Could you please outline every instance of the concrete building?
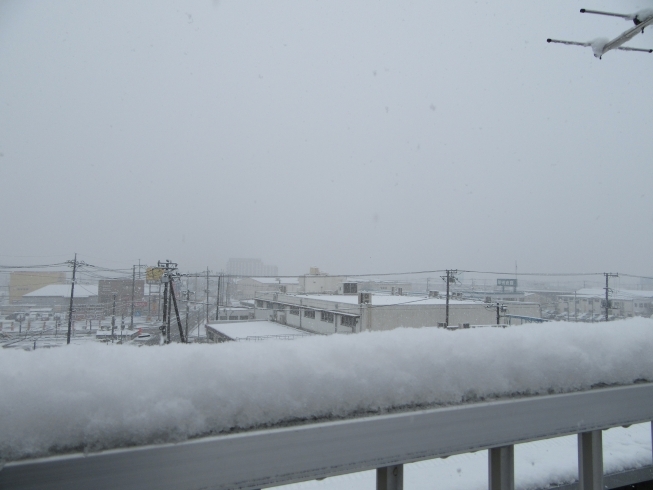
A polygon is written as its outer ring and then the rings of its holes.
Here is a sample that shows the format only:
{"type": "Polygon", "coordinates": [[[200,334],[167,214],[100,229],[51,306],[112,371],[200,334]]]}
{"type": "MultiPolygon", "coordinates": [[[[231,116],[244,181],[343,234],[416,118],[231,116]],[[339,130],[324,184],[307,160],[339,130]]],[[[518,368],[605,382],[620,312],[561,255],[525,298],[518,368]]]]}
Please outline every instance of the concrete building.
{"type": "MultiPolygon", "coordinates": [[[[25,294],[19,302],[34,308],[51,308],[54,313],[64,313],[69,310],[70,302],[71,284],[52,284],[32,292],[25,294]]],[[[95,319],[100,318],[101,313],[97,304],[98,292],[98,285],[80,284],[76,283],[74,292],[73,307],[75,314],[74,318],[77,320],[91,318],[95,319]]]]}
{"type": "Polygon", "coordinates": [[[227,275],[244,277],[249,276],[278,276],[278,267],[275,265],[265,265],[260,259],[244,258],[230,258],[227,263],[226,270],[227,275]]]}
{"type": "Polygon", "coordinates": [[[245,307],[230,307],[220,306],[218,317],[219,321],[246,321],[254,319],[254,309],[245,307]]]}
{"type": "MultiPolygon", "coordinates": [[[[316,333],[326,334],[389,330],[400,327],[415,327],[444,326],[446,315],[446,300],[442,298],[432,298],[421,296],[397,296],[368,293],[360,293],[356,295],[316,294],[287,294],[267,292],[257,293],[255,304],[255,315],[257,319],[274,321],[286,325],[316,333]]],[[[450,300],[449,315],[449,325],[467,324],[478,325],[496,324],[496,310],[492,306],[482,302],[470,300],[450,300]]],[[[506,303],[507,310],[503,313],[531,318],[541,318],[539,305],[528,303],[506,303]]],[[[518,319],[511,323],[522,323],[518,319]]]]}
{"type": "Polygon", "coordinates": [[[132,279],[108,279],[99,281],[97,289],[98,293],[98,303],[104,305],[104,315],[110,315],[113,310],[113,297],[116,296],[116,315],[124,315],[131,314],[132,286],[135,305],[135,309],[138,309],[140,315],[142,310],[148,306],[144,298],[145,286],[145,281],[136,279],[132,284],[132,279]]]}
{"type": "MultiPolygon", "coordinates": [[[[509,291],[505,292],[493,290],[488,291],[478,290],[472,290],[454,289],[452,293],[468,299],[473,299],[486,302],[486,303],[497,302],[538,302],[536,301],[529,301],[532,295],[529,293],[521,291],[515,291],[517,292],[509,291]]],[[[444,292],[440,290],[440,294],[444,294],[444,292]]]]}
{"type": "Polygon", "coordinates": [[[66,271],[59,272],[45,271],[20,271],[18,272],[11,272],[9,282],[9,298],[10,302],[14,302],[18,301],[25,295],[49,285],[54,284],[64,284],[66,281],[66,271]]]}
{"type": "Polygon", "coordinates": [[[311,267],[308,275],[299,276],[299,286],[298,291],[302,293],[318,293],[322,294],[327,293],[331,293],[335,294],[342,293],[342,287],[347,277],[341,276],[332,276],[320,271],[318,267],[311,267]]]}
{"type": "Polygon", "coordinates": [[[380,292],[399,295],[412,293],[412,283],[407,281],[387,281],[365,280],[358,282],[358,289],[361,291],[380,292]]]}
{"type": "Polygon", "coordinates": [[[236,297],[240,300],[254,299],[257,292],[262,291],[272,291],[288,293],[294,293],[298,291],[299,285],[299,280],[295,278],[253,277],[249,277],[236,280],[236,297]]]}
{"type": "MultiPolygon", "coordinates": [[[[605,318],[605,290],[598,288],[585,288],[572,293],[563,294],[558,296],[558,311],[564,319],[584,321],[596,321],[605,318]]],[[[609,316],[616,317],[626,317],[641,316],[650,317],[653,313],[653,291],[629,290],[613,290],[609,297],[610,303],[609,316]]]]}

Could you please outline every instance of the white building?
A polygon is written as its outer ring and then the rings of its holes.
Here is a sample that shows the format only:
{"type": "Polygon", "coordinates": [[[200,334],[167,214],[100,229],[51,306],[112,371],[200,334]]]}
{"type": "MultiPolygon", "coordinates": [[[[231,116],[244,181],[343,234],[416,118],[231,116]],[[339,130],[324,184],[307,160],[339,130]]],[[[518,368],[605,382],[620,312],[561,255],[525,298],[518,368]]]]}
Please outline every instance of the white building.
{"type": "MultiPolygon", "coordinates": [[[[68,306],[70,301],[71,291],[71,284],[52,284],[23,295],[23,301],[35,305],[40,306],[55,307],[53,308],[68,306]]],[[[74,304],[93,304],[97,303],[98,295],[98,285],[93,285],[76,283],[74,290],[74,304]]]]}
{"type": "MultiPolygon", "coordinates": [[[[361,293],[357,295],[341,294],[288,294],[263,292],[257,294],[255,315],[257,319],[275,321],[279,323],[312,332],[325,334],[342,333],[355,333],[365,331],[389,330],[400,327],[415,327],[444,326],[446,319],[446,300],[442,298],[431,298],[420,296],[396,296],[368,293],[361,293]]],[[[493,305],[471,300],[450,300],[449,311],[449,325],[467,324],[478,325],[496,324],[496,309],[493,305]]],[[[505,314],[537,319],[541,318],[539,305],[528,303],[507,303],[500,323],[507,323],[505,314]]],[[[510,323],[522,323],[516,319],[510,323]]]]}
{"type": "MultiPolygon", "coordinates": [[[[558,295],[558,313],[568,316],[569,320],[577,320],[586,321],[603,319],[605,315],[605,290],[600,288],[585,288],[572,293],[558,295]]],[[[643,316],[650,317],[653,313],[653,291],[629,290],[612,290],[609,295],[610,306],[609,311],[609,316],[616,317],[624,317],[643,316]]]]}
{"type": "Polygon", "coordinates": [[[298,292],[299,284],[298,278],[253,277],[248,277],[236,280],[236,294],[237,298],[242,300],[247,299],[254,299],[257,292],[268,291],[272,291],[290,293],[298,292]]]}
{"type": "Polygon", "coordinates": [[[382,292],[401,295],[410,293],[412,290],[412,283],[408,281],[391,281],[369,280],[358,281],[360,291],[382,292]]]}
{"type": "Polygon", "coordinates": [[[254,319],[254,310],[251,308],[242,307],[238,307],[220,306],[218,317],[219,321],[246,321],[254,319]]]}
{"type": "Polygon", "coordinates": [[[335,293],[342,292],[342,285],[346,278],[343,276],[332,276],[322,272],[316,267],[311,267],[309,274],[298,277],[299,283],[298,291],[302,293],[335,293]]]}

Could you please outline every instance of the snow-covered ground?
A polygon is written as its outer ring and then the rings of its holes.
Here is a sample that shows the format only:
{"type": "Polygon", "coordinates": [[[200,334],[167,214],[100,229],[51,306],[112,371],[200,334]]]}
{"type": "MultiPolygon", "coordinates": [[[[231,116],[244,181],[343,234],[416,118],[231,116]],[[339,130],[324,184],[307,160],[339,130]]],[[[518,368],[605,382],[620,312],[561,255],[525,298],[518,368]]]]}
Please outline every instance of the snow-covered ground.
{"type": "Polygon", "coordinates": [[[404,329],[344,336],[305,337],[291,342],[237,342],[214,345],[175,345],[135,348],[124,346],[117,348],[97,343],[31,351],[0,349],[0,459],[9,460],[75,450],[92,450],[173,441],[230,430],[260,427],[310,418],[329,418],[378,413],[390,410],[458,403],[515,395],[556,393],[587,389],[598,384],[629,384],[639,380],[653,380],[653,319],[635,319],[599,324],[552,323],[506,328],[485,328],[450,331],[436,328],[404,329]]]}
{"type": "MultiPolygon", "coordinates": [[[[578,471],[577,440],[576,435],[515,445],[515,487],[520,490],[543,488],[556,484],[570,483],[578,479],[578,471]]],[[[413,490],[429,490],[435,488],[444,488],[448,490],[486,490],[488,486],[488,461],[487,450],[453,456],[446,459],[435,459],[404,465],[404,487],[413,490]]],[[[647,423],[632,426],[626,429],[617,428],[604,431],[603,437],[604,449],[604,472],[611,473],[637,468],[651,464],[651,424],[647,423]]],[[[367,490],[375,488],[375,471],[367,471],[329,478],[322,481],[311,481],[278,487],[279,490],[367,490]]]]}

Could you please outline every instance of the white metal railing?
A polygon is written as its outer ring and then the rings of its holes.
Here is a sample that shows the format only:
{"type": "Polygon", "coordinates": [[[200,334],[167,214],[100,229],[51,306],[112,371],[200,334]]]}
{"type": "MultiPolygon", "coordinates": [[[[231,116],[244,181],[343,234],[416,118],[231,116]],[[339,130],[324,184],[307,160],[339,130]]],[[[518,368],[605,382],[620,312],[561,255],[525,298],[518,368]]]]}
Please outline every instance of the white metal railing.
{"type": "Polygon", "coordinates": [[[255,489],[373,469],[377,469],[377,489],[398,490],[403,488],[403,464],[480,450],[488,450],[488,485],[490,490],[512,490],[514,486],[514,444],[578,433],[579,443],[579,490],[603,490],[602,429],[653,421],[653,383],[644,383],[629,386],[596,389],[566,394],[518,398],[310,424],[209,437],[176,444],[168,444],[9,463],[0,472],[0,488],[95,489],[255,489]]]}

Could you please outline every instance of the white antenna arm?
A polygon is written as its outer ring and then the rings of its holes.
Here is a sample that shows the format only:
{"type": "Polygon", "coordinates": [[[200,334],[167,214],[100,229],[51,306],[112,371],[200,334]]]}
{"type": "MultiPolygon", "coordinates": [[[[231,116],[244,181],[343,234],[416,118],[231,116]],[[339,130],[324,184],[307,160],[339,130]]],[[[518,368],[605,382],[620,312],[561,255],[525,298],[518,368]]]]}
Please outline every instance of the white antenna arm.
{"type": "Polygon", "coordinates": [[[633,20],[635,17],[635,15],[629,14],[623,14],[615,13],[600,11],[585,9],[580,9],[580,13],[586,13],[600,15],[610,16],[623,18],[627,20],[633,20]]]}

